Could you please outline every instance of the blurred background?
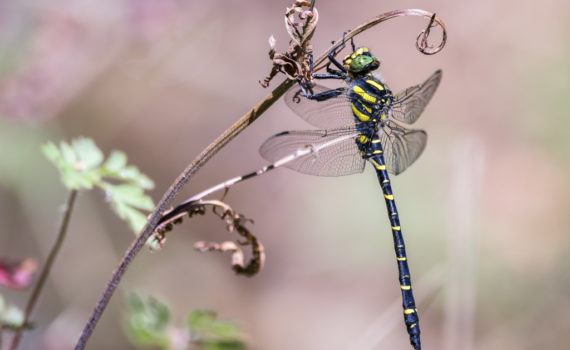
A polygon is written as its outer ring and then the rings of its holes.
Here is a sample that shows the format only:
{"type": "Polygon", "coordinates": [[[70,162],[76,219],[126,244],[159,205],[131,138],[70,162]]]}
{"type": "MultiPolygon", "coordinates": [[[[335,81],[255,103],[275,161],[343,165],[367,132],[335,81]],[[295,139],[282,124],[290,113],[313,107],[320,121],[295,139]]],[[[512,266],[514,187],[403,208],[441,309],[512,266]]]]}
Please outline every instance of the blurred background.
{"type": "MultiPolygon", "coordinates": [[[[320,19],[313,41],[315,53],[322,52],[345,31],[373,16],[397,8],[419,8],[436,12],[448,26],[449,42],[440,54],[426,57],[415,50],[415,38],[428,22],[420,17],[397,18],[356,37],[356,45],[367,45],[382,61],[381,71],[394,92],[420,82],[438,68],[443,68],[443,82],[417,125],[429,132],[429,143],[422,157],[405,173],[393,179],[421,321],[422,339],[425,349],[567,349],[570,326],[570,115],[570,26],[568,1],[373,1],[316,1],[320,19]]],[[[291,0],[219,1],[135,0],[109,1],[45,0],[38,1],[2,0],[0,8],[0,258],[34,257],[43,264],[56,234],[66,193],[56,170],[40,153],[40,144],[83,136],[92,137],[106,154],[115,148],[126,152],[130,161],[157,182],[152,196],[157,202],[172,182],[199,152],[282,81],[278,76],[266,90],[257,83],[271,71],[267,39],[274,34],[278,53],[289,45],[282,17],[291,0]]],[[[262,273],[250,279],[233,274],[228,254],[201,254],[192,249],[193,241],[233,238],[213,215],[187,221],[173,232],[162,250],[150,253],[146,248],[134,261],[90,341],[88,349],[133,349],[121,329],[125,292],[135,290],[166,300],[173,310],[173,320],[182,326],[189,311],[199,308],[215,309],[222,318],[237,320],[249,337],[253,349],[410,349],[403,321],[392,240],[383,199],[372,168],[359,175],[335,178],[312,177],[283,169],[234,187],[227,200],[235,209],[256,221],[250,228],[264,243],[268,260],[262,273]]],[[[100,190],[79,195],[66,242],[33,315],[36,330],[24,334],[20,349],[71,349],[112,271],[134,237],[127,225],[111,212],[100,190]]],[[[311,128],[280,101],[208,163],[177,198],[177,202],[223,180],[254,170],[265,164],[256,150],[267,137],[280,131],[311,128]]],[[[0,289],[7,302],[23,307],[30,293],[0,289]]],[[[438,43],[440,31],[435,29],[430,42],[438,43]]]]}

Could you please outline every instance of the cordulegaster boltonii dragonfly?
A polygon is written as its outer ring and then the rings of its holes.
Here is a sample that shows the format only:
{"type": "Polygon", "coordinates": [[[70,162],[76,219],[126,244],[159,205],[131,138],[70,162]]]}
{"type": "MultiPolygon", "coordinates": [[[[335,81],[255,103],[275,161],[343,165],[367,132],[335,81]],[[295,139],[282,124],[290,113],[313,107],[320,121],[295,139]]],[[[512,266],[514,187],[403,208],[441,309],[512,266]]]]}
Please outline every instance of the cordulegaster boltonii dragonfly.
{"type": "Polygon", "coordinates": [[[405,322],[412,346],[417,350],[421,349],[419,320],[411,286],[411,281],[402,232],[388,173],[396,175],[404,171],[419,157],[426,145],[427,137],[426,131],[409,129],[399,123],[412,124],[418,119],[440,83],[441,71],[437,70],[423,83],[410,87],[394,95],[379,75],[373,73],[380,65],[378,58],[372,55],[366,46],[356,49],[353,44],[353,53],[346,56],[341,64],[334,57],[339,49],[345,45],[344,40],[328,54],[329,62],[339,69],[334,69],[327,65],[327,74],[313,74],[311,61],[311,75],[317,79],[337,79],[346,81],[347,86],[331,89],[319,85],[309,86],[300,83],[298,88],[292,88],[285,95],[286,104],[301,118],[324,130],[288,131],[274,135],[264,142],[260,149],[261,156],[273,163],[258,170],[226,181],[197,194],[163,215],[158,226],[175,218],[205,196],[279,167],[284,166],[302,173],[321,176],[340,176],[362,172],[367,160],[374,166],[385,199],[392,230],[402,296],[405,322]]]}
{"type": "Polygon", "coordinates": [[[311,124],[325,130],[289,131],[280,133],[270,138],[261,146],[260,153],[267,160],[276,161],[307,145],[320,150],[310,157],[300,157],[283,165],[302,173],[323,176],[339,176],[362,172],[367,160],[374,166],[385,200],[392,231],[399,274],[399,280],[403,300],[404,318],[412,346],[416,349],[421,349],[419,319],[412,291],[410,275],[402,231],[388,173],[396,175],[404,171],[420,156],[426,145],[427,135],[423,130],[409,129],[401,124],[412,124],[418,119],[440,83],[442,72],[438,70],[422,83],[408,88],[394,95],[389,89],[380,75],[372,73],[380,66],[379,60],[365,47],[356,48],[352,45],[353,52],[345,57],[342,64],[335,59],[336,51],[345,45],[343,41],[328,54],[327,74],[313,74],[311,57],[311,74],[313,78],[344,80],[348,86],[332,89],[317,85],[311,87],[300,83],[299,88],[289,90],[285,96],[286,103],[298,115],[311,124]]]}

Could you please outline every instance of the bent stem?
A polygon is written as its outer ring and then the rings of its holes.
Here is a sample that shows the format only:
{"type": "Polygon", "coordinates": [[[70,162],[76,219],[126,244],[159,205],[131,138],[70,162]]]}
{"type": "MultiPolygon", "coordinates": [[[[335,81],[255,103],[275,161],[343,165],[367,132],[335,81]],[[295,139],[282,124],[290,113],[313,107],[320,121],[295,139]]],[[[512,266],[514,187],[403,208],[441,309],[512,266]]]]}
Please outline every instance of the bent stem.
{"type": "Polygon", "coordinates": [[[64,215],[60,227],[58,235],[53,245],[39,277],[39,279],[31,295],[25,310],[22,323],[15,331],[10,348],[11,350],[15,350],[17,347],[21,338],[24,326],[27,325],[32,311],[37,301],[45,283],[50,272],[54,262],[65,239],[72,211],[78,191],[74,189],[69,193],[64,211],[64,215]]]}
{"type": "MultiPolygon", "coordinates": [[[[178,177],[163,196],[156,208],[149,216],[147,223],[140,234],[131,244],[107,284],[82,332],[75,349],[79,350],[84,349],[87,342],[128,266],[155,230],[160,218],[178,192],[203,165],[234,138],[256,120],[296,82],[288,79],[277,86],[274,90],[207,147],[178,177]]],[[[421,10],[396,10],[375,17],[365,22],[347,34],[346,40],[374,26],[391,18],[402,16],[413,15],[432,18],[434,14],[421,10]]],[[[440,50],[445,43],[446,34],[445,27],[439,18],[434,17],[435,21],[443,28],[444,38],[436,52],[440,50]]],[[[334,46],[331,46],[325,53],[315,60],[315,66],[323,62],[334,46]]],[[[316,67],[315,72],[324,67],[316,67]]]]}
{"type": "MultiPolygon", "coordinates": [[[[416,40],[416,47],[422,54],[431,55],[435,54],[441,51],[445,45],[447,40],[447,30],[445,25],[442,20],[433,13],[419,9],[400,9],[387,12],[377,16],[373,17],[359,25],[359,26],[345,33],[345,35],[336,42],[348,41],[352,38],[378,24],[397,17],[408,16],[418,16],[428,18],[430,19],[428,26],[420,32],[416,40]],[[440,43],[436,48],[427,46],[427,39],[434,22],[438,24],[442,30],[442,38],[440,43]]],[[[325,65],[319,66],[326,58],[326,54],[314,60],[315,71],[325,68],[325,65]]],[[[333,43],[326,52],[328,54],[337,45],[333,43]]]]}
{"type": "Polygon", "coordinates": [[[140,235],[136,238],[128,249],[108,282],[93,311],[90,318],[85,327],[75,348],[77,350],[84,349],[87,341],[90,336],[127,268],[130,263],[154,231],[162,214],[167,208],[174,197],[183,186],[205,163],[228,143],[258,118],[294,84],[294,81],[289,80],[285,80],[260,102],[222,134],[199,155],[178,177],[161,199],[156,208],[150,215],[148,220],[140,235]]]}

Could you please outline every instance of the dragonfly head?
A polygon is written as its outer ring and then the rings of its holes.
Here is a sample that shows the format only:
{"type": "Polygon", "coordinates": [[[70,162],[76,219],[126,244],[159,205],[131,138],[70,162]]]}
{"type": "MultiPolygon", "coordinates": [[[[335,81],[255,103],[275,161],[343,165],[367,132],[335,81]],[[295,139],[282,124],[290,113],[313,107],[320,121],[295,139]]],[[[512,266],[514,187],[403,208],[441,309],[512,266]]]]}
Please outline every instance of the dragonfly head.
{"type": "Polygon", "coordinates": [[[376,69],[380,66],[380,62],[376,56],[372,55],[367,47],[359,47],[355,52],[351,54],[346,56],[343,61],[344,68],[347,68],[350,73],[355,74],[367,73],[368,72],[376,69]]]}

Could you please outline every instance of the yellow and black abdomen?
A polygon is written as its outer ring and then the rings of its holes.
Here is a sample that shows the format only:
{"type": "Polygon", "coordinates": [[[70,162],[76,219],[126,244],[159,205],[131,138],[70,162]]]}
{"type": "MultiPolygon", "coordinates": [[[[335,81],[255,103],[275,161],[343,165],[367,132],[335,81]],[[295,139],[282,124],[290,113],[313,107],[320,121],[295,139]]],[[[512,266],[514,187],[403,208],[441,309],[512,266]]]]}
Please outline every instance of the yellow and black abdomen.
{"type": "Polygon", "coordinates": [[[371,121],[378,122],[386,118],[385,114],[390,105],[393,101],[393,96],[391,91],[377,78],[370,74],[352,81],[348,92],[348,96],[351,101],[351,108],[353,113],[358,121],[365,122],[371,121]]]}

